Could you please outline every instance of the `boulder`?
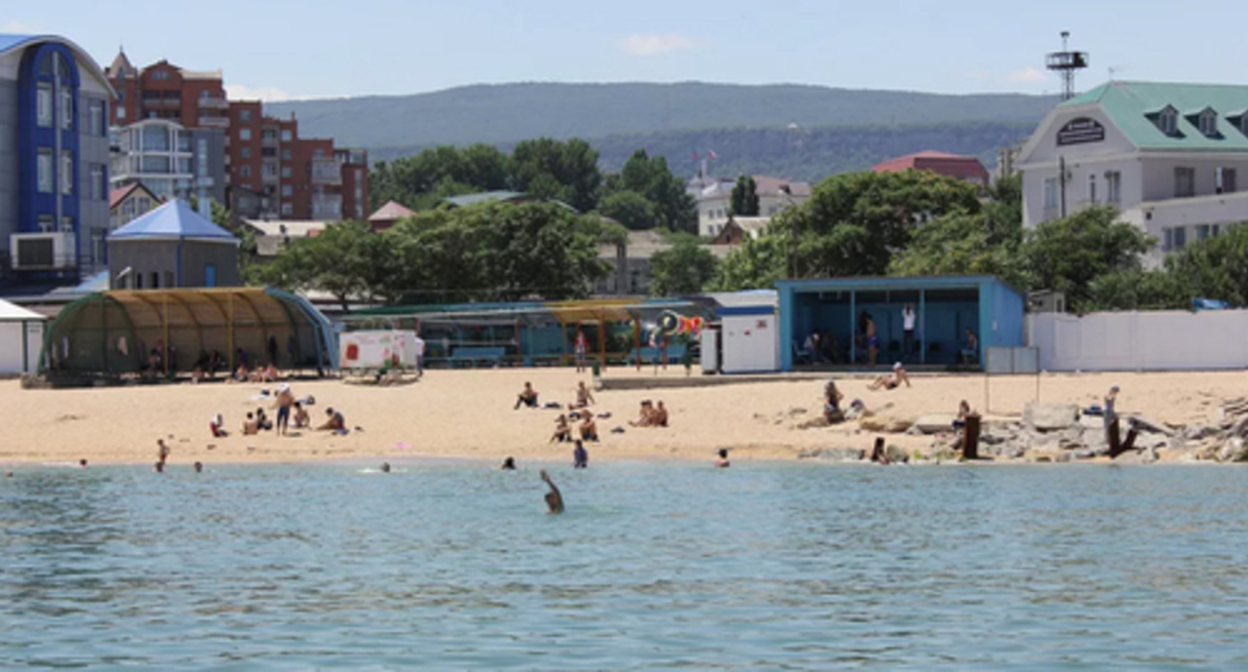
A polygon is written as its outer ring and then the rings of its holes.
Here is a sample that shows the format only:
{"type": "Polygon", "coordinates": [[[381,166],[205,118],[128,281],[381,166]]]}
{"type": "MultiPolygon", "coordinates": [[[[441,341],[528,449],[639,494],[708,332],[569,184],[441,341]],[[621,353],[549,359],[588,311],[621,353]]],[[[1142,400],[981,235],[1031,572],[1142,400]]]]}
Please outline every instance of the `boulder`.
{"type": "Polygon", "coordinates": [[[884,430],[887,433],[905,433],[912,426],[913,421],[908,418],[892,418],[887,421],[884,430]]]}
{"type": "Polygon", "coordinates": [[[1246,446],[1244,439],[1237,437],[1233,437],[1226,442],[1218,452],[1217,457],[1218,461],[1223,462],[1248,462],[1248,446],[1246,446]]]}
{"type": "Polygon", "coordinates": [[[872,417],[863,417],[859,422],[859,426],[861,430],[871,432],[884,432],[888,422],[888,418],[872,417]]]}
{"type": "Polygon", "coordinates": [[[1186,441],[1198,441],[1218,435],[1222,431],[1219,427],[1207,425],[1194,425],[1186,428],[1181,435],[1182,439],[1186,441]]]}
{"type": "Polygon", "coordinates": [[[885,453],[890,463],[896,464],[899,463],[908,463],[910,460],[910,455],[903,449],[894,445],[888,445],[885,451],[885,453]]]}
{"type": "Polygon", "coordinates": [[[851,448],[826,448],[820,449],[807,450],[800,453],[798,459],[817,459],[826,461],[849,462],[853,462],[862,461],[865,456],[865,451],[861,449],[851,448]]]}
{"type": "Polygon", "coordinates": [[[1147,465],[1157,461],[1157,457],[1155,451],[1143,450],[1145,451],[1131,451],[1118,456],[1113,460],[1114,464],[1131,465],[1147,465]]]}
{"type": "Polygon", "coordinates": [[[1079,422],[1079,411],[1078,406],[1071,404],[1028,404],[1025,410],[1024,421],[1028,427],[1041,431],[1052,431],[1061,430],[1073,427],[1079,422]]]}
{"type": "Polygon", "coordinates": [[[953,414],[944,414],[939,413],[924,415],[912,424],[912,432],[930,435],[952,430],[952,424],[957,416],[953,414]]]}

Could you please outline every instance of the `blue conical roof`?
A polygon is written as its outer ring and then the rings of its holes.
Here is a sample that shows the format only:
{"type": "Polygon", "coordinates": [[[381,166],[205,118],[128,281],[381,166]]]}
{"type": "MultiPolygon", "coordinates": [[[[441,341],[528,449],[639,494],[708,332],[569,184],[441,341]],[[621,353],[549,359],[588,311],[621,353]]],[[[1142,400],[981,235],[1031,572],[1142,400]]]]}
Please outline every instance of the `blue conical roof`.
{"type": "Polygon", "coordinates": [[[189,239],[229,241],[237,242],[237,237],[204,217],[192,209],[188,203],[179,199],[175,199],[139,217],[108,235],[108,240],[163,239],[189,239]]]}

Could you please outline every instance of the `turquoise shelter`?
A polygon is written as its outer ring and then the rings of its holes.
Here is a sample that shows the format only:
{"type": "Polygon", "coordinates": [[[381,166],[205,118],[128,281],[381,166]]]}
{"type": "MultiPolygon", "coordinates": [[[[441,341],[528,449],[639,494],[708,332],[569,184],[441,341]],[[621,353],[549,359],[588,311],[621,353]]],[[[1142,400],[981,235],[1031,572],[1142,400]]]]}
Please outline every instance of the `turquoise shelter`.
{"type": "Polygon", "coordinates": [[[888,366],[897,361],[920,365],[982,365],[988,347],[1023,347],[1025,298],[1001,280],[991,276],[944,276],[940,277],[860,277],[778,281],[776,285],[779,295],[780,370],[793,371],[800,361],[808,361],[802,346],[813,331],[835,344],[831,363],[850,366],[867,365],[869,348],[863,328],[865,316],[875,322],[878,352],[876,364],[888,366]],[[906,350],[903,310],[908,303],[914,306],[916,322],[910,348],[906,350]],[[976,352],[965,356],[967,328],[977,336],[976,352]]]}

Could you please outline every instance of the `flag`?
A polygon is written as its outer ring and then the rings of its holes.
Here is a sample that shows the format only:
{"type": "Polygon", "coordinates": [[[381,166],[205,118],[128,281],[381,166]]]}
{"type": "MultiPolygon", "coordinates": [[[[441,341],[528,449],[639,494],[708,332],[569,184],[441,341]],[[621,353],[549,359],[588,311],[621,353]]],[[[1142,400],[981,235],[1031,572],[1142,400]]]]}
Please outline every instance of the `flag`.
{"type": "Polygon", "coordinates": [[[718,159],[716,153],[712,150],[708,151],[708,155],[709,159],[714,160],[718,159]]]}
{"type": "Polygon", "coordinates": [[[695,162],[699,160],[699,153],[695,151],[693,153],[693,158],[695,162]]]}

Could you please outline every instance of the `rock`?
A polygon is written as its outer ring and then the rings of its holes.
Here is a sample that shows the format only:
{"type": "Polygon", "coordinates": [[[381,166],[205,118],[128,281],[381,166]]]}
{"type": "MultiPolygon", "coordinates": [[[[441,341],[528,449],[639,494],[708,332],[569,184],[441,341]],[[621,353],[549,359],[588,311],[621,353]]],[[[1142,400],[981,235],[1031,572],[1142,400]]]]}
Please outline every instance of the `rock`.
{"type": "Polygon", "coordinates": [[[1223,462],[1248,462],[1248,447],[1246,447],[1244,439],[1237,437],[1231,437],[1218,452],[1217,457],[1218,461],[1223,462]]]}
{"type": "Polygon", "coordinates": [[[938,413],[925,415],[921,417],[913,423],[912,432],[919,433],[930,435],[952,430],[952,424],[957,416],[953,414],[942,414],[938,413]]]}
{"type": "Polygon", "coordinates": [[[1181,434],[1181,438],[1186,441],[1198,441],[1215,436],[1221,432],[1219,427],[1207,425],[1194,425],[1186,428],[1181,434]]]}
{"type": "Polygon", "coordinates": [[[861,449],[851,448],[826,448],[824,449],[818,449],[802,451],[797,458],[802,459],[818,459],[828,461],[851,462],[863,461],[865,455],[865,451],[861,449]]]}
{"type": "Polygon", "coordinates": [[[1024,422],[1028,427],[1041,431],[1051,431],[1071,428],[1079,422],[1079,408],[1073,404],[1028,404],[1024,413],[1024,422]]]}
{"type": "Polygon", "coordinates": [[[1155,451],[1147,450],[1142,451],[1133,451],[1122,454],[1113,460],[1114,464],[1131,465],[1144,465],[1151,464],[1157,461],[1157,456],[1155,451]]]}
{"type": "Polygon", "coordinates": [[[894,445],[888,445],[885,451],[885,453],[890,463],[907,463],[911,460],[909,454],[903,449],[894,445]]]}
{"type": "Polygon", "coordinates": [[[1087,415],[1080,415],[1078,422],[1079,426],[1083,427],[1087,431],[1094,430],[1103,432],[1105,427],[1104,422],[1104,418],[1101,416],[1087,415]]]}
{"type": "Polygon", "coordinates": [[[1056,462],[1061,463],[1067,463],[1072,462],[1074,458],[1074,454],[1069,452],[1059,454],[1056,458],[1056,462]]]}
{"type": "Polygon", "coordinates": [[[1141,433],[1148,432],[1146,433],[1162,434],[1168,437],[1174,434],[1174,431],[1162,424],[1152,422],[1147,419],[1140,416],[1129,416],[1124,424],[1135,429],[1141,433]]]}
{"type": "Polygon", "coordinates": [[[859,422],[859,426],[861,430],[872,432],[884,432],[887,425],[887,418],[869,417],[863,417],[859,422]]]}
{"type": "Polygon", "coordinates": [[[1042,455],[1035,458],[1035,463],[1050,463],[1053,461],[1051,457],[1046,455],[1042,455]]]}
{"type": "Polygon", "coordinates": [[[913,421],[907,418],[892,418],[887,421],[884,430],[887,433],[904,433],[912,426],[913,421]]]}

